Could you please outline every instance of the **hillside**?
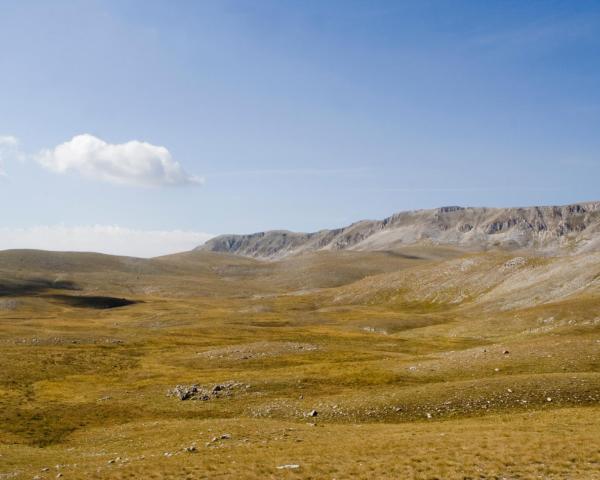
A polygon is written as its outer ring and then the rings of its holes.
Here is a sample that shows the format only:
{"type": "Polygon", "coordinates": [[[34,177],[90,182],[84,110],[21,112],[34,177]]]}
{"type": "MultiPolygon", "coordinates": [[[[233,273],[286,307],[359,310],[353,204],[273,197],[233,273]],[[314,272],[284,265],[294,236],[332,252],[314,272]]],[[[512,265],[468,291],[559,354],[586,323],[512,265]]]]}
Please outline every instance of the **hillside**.
{"type": "Polygon", "coordinates": [[[499,250],[471,252],[443,246],[411,245],[390,251],[322,250],[268,261],[209,251],[193,251],[146,260],[97,254],[11,250],[0,254],[0,478],[182,478],[235,477],[241,464],[246,478],[593,478],[599,467],[600,402],[600,252],[554,256],[499,250]],[[171,392],[192,392],[191,398],[183,401],[171,392]],[[372,445],[370,455],[364,455],[364,445],[372,445]],[[296,465],[290,472],[280,470],[287,465],[296,465]]]}
{"type": "Polygon", "coordinates": [[[200,251],[221,252],[263,259],[277,259],[309,252],[325,250],[356,250],[360,251],[391,250],[404,246],[416,244],[445,245],[477,250],[486,250],[491,248],[514,249],[532,249],[554,253],[559,251],[572,252],[588,251],[600,249],[600,201],[562,206],[552,206],[517,208],[479,208],[445,207],[436,209],[401,212],[380,221],[364,220],[343,228],[307,233],[300,233],[277,230],[244,235],[221,235],[198,247],[200,251]]]}
{"type": "Polygon", "coordinates": [[[0,295],[35,295],[51,290],[67,290],[89,294],[130,296],[142,299],[149,296],[176,297],[194,295],[228,297],[238,297],[308,290],[345,285],[372,275],[394,272],[416,265],[434,263],[439,260],[463,255],[461,251],[443,247],[407,247],[394,252],[378,252],[358,251],[336,252],[331,251],[309,252],[304,255],[268,262],[236,255],[206,251],[191,251],[149,259],[80,252],[55,252],[35,250],[0,250],[0,295]]]}

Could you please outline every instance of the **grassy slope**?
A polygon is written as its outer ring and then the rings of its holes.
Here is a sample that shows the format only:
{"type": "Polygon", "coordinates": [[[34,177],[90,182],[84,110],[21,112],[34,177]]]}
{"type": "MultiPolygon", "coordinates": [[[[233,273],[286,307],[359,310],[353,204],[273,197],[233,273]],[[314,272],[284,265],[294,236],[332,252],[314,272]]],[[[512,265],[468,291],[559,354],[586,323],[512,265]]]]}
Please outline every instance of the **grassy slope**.
{"type": "Polygon", "coordinates": [[[230,478],[413,478],[596,478],[600,465],[600,297],[597,292],[600,263],[595,255],[569,259],[524,257],[514,262],[516,254],[492,253],[456,257],[457,251],[422,249],[392,253],[325,253],[271,263],[201,252],[144,260],[109,257],[92,254],[0,253],[0,271],[5,289],[0,301],[0,476],[54,478],[59,471],[67,478],[230,478]],[[222,399],[181,402],[165,394],[173,385],[195,383],[208,386],[230,380],[249,385],[222,399]],[[126,296],[141,303],[109,310],[74,307],[53,294],[126,296]],[[276,465],[299,463],[299,470],[277,470],[276,465]],[[181,451],[195,442],[198,454],[181,451]],[[315,419],[305,417],[312,408],[320,413],[315,419]],[[226,432],[231,439],[209,441],[226,432]]]}

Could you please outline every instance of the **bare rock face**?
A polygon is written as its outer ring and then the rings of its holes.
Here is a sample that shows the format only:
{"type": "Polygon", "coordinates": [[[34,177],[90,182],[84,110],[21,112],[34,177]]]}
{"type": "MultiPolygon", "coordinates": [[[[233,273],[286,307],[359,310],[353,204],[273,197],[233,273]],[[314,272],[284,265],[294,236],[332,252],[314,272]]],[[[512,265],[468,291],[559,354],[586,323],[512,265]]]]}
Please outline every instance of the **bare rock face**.
{"type": "Polygon", "coordinates": [[[245,235],[222,235],[214,238],[198,248],[199,250],[221,252],[263,259],[278,259],[292,255],[323,250],[387,250],[407,245],[418,244],[450,245],[475,249],[502,248],[531,248],[547,252],[591,250],[600,249],[600,201],[572,205],[517,208],[465,208],[456,206],[442,207],[437,209],[400,212],[380,221],[361,221],[344,228],[310,233],[298,233],[278,230],[245,235]]]}

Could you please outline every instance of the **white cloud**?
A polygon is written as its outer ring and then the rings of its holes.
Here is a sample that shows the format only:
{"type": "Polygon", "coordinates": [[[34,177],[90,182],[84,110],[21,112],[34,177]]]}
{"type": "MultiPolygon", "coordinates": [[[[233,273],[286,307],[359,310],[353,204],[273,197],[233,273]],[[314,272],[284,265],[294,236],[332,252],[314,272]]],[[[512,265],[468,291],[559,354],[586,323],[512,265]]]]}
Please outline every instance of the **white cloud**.
{"type": "Polygon", "coordinates": [[[37,249],[63,251],[87,251],[120,255],[142,257],[151,257],[190,250],[203,243],[214,235],[206,233],[176,230],[171,231],[130,229],[117,226],[109,226],[103,225],[70,227],[58,225],[59,226],[38,226],[26,228],[0,228],[0,250],[7,249],[37,249]]]}
{"type": "Polygon", "coordinates": [[[120,144],[111,144],[90,134],[82,134],[74,137],[70,140],[51,149],[46,149],[38,153],[35,158],[43,167],[58,173],[76,172],[85,177],[109,182],[115,184],[150,186],[159,186],[168,185],[175,186],[197,184],[202,183],[202,179],[186,173],[178,162],[173,159],[167,148],[135,140],[120,144]]]}
{"type": "Polygon", "coordinates": [[[0,176],[6,176],[4,169],[4,165],[7,160],[18,159],[16,160],[22,161],[24,158],[24,156],[20,149],[19,142],[17,138],[11,135],[0,135],[0,176]]]}
{"type": "Polygon", "coordinates": [[[19,143],[17,138],[11,135],[0,135],[0,145],[4,147],[4,146],[9,147],[17,147],[19,143]]]}

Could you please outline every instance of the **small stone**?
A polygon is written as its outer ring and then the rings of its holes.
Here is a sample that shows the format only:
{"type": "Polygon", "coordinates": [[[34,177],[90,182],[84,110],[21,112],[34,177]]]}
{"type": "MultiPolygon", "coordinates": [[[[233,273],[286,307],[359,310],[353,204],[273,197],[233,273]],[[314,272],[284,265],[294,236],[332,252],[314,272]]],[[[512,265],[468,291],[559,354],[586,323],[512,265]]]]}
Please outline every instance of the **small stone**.
{"type": "Polygon", "coordinates": [[[311,410],[308,414],[309,417],[314,417],[318,416],[318,412],[315,410],[311,410]]]}
{"type": "Polygon", "coordinates": [[[507,390],[508,393],[513,393],[513,390],[509,388],[507,390]]]}
{"type": "Polygon", "coordinates": [[[193,453],[197,451],[197,449],[195,445],[192,445],[185,448],[185,451],[189,453],[193,453]]]}
{"type": "Polygon", "coordinates": [[[508,350],[504,350],[503,353],[504,355],[508,355],[510,352],[508,350]]]}
{"type": "Polygon", "coordinates": [[[225,440],[232,438],[230,434],[222,434],[220,438],[220,439],[225,440]]]}
{"type": "Polygon", "coordinates": [[[433,418],[432,417],[432,414],[430,413],[426,413],[426,417],[429,419],[433,418]]]}
{"type": "Polygon", "coordinates": [[[281,470],[286,469],[299,469],[300,467],[300,465],[296,464],[284,464],[286,465],[281,465],[276,467],[276,468],[281,470]]]}
{"type": "Polygon", "coordinates": [[[551,402],[552,400],[552,398],[551,397],[547,397],[546,400],[547,402],[551,402]]]}

